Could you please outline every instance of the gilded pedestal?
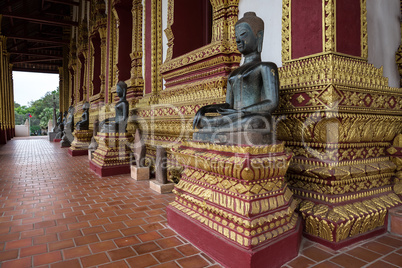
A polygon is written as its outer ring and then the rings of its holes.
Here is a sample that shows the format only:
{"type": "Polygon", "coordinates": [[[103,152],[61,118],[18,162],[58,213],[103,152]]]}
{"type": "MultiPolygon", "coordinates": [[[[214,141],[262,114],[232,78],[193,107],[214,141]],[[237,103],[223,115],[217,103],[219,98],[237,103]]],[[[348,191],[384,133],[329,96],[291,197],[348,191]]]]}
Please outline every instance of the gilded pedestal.
{"type": "Polygon", "coordinates": [[[88,155],[88,147],[91,141],[92,136],[93,132],[92,130],[74,130],[73,134],[74,138],[73,143],[72,141],[71,146],[68,151],[68,153],[72,156],[88,155]]]}
{"type": "Polygon", "coordinates": [[[253,146],[246,146],[218,145],[210,143],[194,142],[186,142],[173,151],[179,163],[185,167],[180,181],[175,187],[174,191],[176,198],[167,208],[168,222],[171,227],[210,256],[227,267],[265,267],[269,261],[271,267],[279,267],[284,263],[297,255],[301,237],[301,227],[298,215],[294,213],[297,203],[293,196],[284,179],[291,156],[285,152],[283,143],[271,145],[253,146]]]}
{"type": "Polygon", "coordinates": [[[95,139],[98,143],[98,147],[93,154],[93,159],[89,161],[91,169],[101,176],[107,176],[130,173],[130,150],[128,144],[132,142],[132,135],[128,133],[98,133],[95,139]]]}
{"type": "Polygon", "coordinates": [[[392,141],[402,130],[401,106],[402,95],[399,89],[387,87],[387,79],[383,77],[382,71],[362,60],[329,54],[289,63],[280,69],[281,87],[280,93],[281,101],[279,109],[284,115],[278,117],[277,131],[279,139],[285,141],[287,146],[294,154],[287,175],[289,186],[297,197],[304,200],[300,205],[300,211],[305,221],[305,235],[309,238],[336,249],[386,231],[386,217],[389,209],[402,203],[393,190],[394,184],[393,178],[397,167],[387,151],[392,141]]]}

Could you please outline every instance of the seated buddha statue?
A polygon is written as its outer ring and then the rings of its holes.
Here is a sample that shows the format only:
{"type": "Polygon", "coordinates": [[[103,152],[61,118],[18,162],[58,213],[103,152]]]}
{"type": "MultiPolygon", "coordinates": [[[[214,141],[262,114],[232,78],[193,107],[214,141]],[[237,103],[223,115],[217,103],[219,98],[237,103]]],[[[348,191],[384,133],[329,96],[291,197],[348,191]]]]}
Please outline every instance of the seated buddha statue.
{"type": "Polygon", "coordinates": [[[68,110],[68,115],[67,117],[65,125],[64,123],[64,129],[66,130],[70,130],[68,131],[73,132],[74,128],[74,110],[75,110],[73,106],[70,106],[68,110]]]}
{"type": "Polygon", "coordinates": [[[121,133],[126,132],[129,110],[129,105],[126,99],[127,85],[124,81],[119,81],[116,87],[116,91],[117,95],[120,99],[115,106],[115,118],[108,118],[102,121],[99,125],[101,133],[121,133]]]}
{"type": "Polygon", "coordinates": [[[79,130],[88,130],[89,128],[89,103],[87,102],[83,104],[83,113],[81,119],[81,120],[76,123],[76,129],[79,130]]]}
{"type": "Polygon", "coordinates": [[[68,112],[66,111],[65,110],[63,120],[61,122],[59,126],[61,132],[62,132],[64,131],[64,127],[66,123],[66,119],[68,112]]]}
{"type": "Polygon", "coordinates": [[[196,114],[193,123],[193,128],[199,128],[199,133],[216,132],[232,132],[261,130],[268,131],[272,131],[271,126],[271,114],[278,106],[279,99],[278,94],[279,87],[278,70],[276,64],[271,62],[261,62],[261,54],[264,31],[264,23],[262,19],[256,16],[255,12],[248,12],[235,24],[235,32],[237,47],[240,53],[244,56],[244,60],[243,64],[232,72],[228,78],[227,85],[226,102],[222,104],[214,104],[201,107],[196,114]],[[214,112],[215,116],[207,115],[214,112]]]}

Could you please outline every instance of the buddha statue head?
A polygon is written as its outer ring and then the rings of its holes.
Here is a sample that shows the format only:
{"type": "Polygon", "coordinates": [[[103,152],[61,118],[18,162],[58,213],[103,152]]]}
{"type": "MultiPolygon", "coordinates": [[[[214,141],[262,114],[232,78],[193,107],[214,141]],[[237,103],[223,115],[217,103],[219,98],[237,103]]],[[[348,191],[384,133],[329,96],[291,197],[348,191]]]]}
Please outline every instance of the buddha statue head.
{"type": "Polygon", "coordinates": [[[126,100],[127,86],[127,84],[123,81],[119,81],[116,86],[116,93],[119,98],[121,99],[119,100],[126,100]]]}
{"type": "Polygon", "coordinates": [[[247,55],[251,53],[256,52],[261,53],[262,49],[263,38],[264,32],[264,23],[262,19],[256,16],[256,12],[246,12],[243,17],[244,18],[239,19],[235,25],[235,29],[236,41],[238,49],[243,55],[247,55]]]}

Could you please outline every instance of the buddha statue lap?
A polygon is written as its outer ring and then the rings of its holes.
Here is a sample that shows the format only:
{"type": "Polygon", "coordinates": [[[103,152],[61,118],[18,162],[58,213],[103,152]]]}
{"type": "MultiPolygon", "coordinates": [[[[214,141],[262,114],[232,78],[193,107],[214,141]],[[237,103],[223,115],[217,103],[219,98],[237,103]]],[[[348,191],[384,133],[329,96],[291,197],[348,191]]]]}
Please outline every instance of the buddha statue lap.
{"type": "Polygon", "coordinates": [[[196,114],[193,123],[193,128],[197,128],[200,130],[192,136],[194,140],[208,141],[213,142],[246,143],[250,143],[247,138],[233,139],[233,135],[239,133],[258,134],[251,141],[252,144],[264,144],[273,142],[271,113],[278,107],[279,99],[279,83],[278,70],[276,64],[271,62],[261,62],[261,54],[264,31],[264,22],[253,12],[248,12],[235,24],[236,41],[238,49],[244,56],[244,63],[230,74],[228,80],[227,85],[226,102],[222,104],[214,104],[201,107],[196,114]],[[218,113],[218,116],[211,116],[210,113],[218,113]],[[232,137],[227,139],[228,135],[232,137]]]}
{"type": "Polygon", "coordinates": [[[122,133],[126,132],[127,122],[128,121],[129,105],[126,99],[127,88],[127,84],[123,81],[119,81],[116,87],[116,92],[120,100],[116,103],[115,108],[115,117],[106,119],[102,121],[99,125],[101,133],[122,133]]]}

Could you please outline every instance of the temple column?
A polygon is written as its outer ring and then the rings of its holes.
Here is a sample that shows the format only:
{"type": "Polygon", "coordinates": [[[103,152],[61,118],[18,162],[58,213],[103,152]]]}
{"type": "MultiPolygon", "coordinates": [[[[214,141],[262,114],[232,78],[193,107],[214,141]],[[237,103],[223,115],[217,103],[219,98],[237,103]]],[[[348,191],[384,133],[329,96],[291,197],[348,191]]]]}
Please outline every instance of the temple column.
{"type": "Polygon", "coordinates": [[[130,87],[131,87],[135,97],[142,97],[143,93],[144,82],[142,74],[142,59],[143,55],[142,38],[142,30],[143,8],[142,1],[138,0],[133,0],[132,8],[131,13],[132,11],[132,22],[133,20],[132,31],[133,38],[132,45],[132,53],[130,54],[131,60],[131,68],[130,87]]]}
{"type": "Polygon", "coordinates": [[[0,144],[5,144],[11,138],[10,127],[10,115],[9,96],[10,96],[9,61],[6,44],[6,37],[0,34],[0,95],[0,144]]]}
{"type": "Polygon", "coordinates": [[[106,90],[106,66],[107,46],[107,29],[106,24],[104,27],[100,27],[98,31],[101,39],[101,73],[100,78],[101,82],[100,91],[100,96],[102,103],[103,103],[106,90]]]}
{"type": "Polygon", "coordinates": [[[13,79],[12,70],[13,64],[9,64],[9,69],[10,87],[10,98],[12,107],[11,116],[11,121],[12,133],[12,137],[15,137],[15,121],[14,104],[14,96],[13,79]]]}
{"type": "Polygon", "coordinates": [[[401,132],[402,126],[401,108],[402,94],[399,89],[389,87],[387,78],[383,77],[383,71],[368,63],[366,0],[315,0],[299,1],[283,0],[282,35],[282,56],[283,66],[279,71],[281,88],[280,93],[281,101],[278,112],[287,114],[278,118],[277,132],[279,140],[286,140],[286,146],[292,150],[294,155],[288,170],[287,177],[290,187],[297,197],[303,200],[300,205],[299,210],[305,221],[304,233],[309,238],[336,249],[366,238],[386,231],[387,210],[401,203],[400,199],[393,191],[392,177],[395,173],[396,167],[386,152],[395,136],[401,132]]]}

